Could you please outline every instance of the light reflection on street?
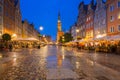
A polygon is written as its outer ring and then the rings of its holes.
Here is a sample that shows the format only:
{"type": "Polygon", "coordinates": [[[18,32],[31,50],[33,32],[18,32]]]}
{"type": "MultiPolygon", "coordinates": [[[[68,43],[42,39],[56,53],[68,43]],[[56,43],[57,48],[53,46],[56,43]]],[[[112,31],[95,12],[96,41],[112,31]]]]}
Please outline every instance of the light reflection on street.
{"type": "Polygon", "coordinates": [[[0,54],[0,60],[2,58],[2,54],[0,54]]]}
{"type": "Polygon", "coordinates": [[[66,48],[62,47],[62,52],[61,50],[62,54],[62,58],[64,61],[65,57],[65,49],[66,48]]]}
{"type": "Polygon", "coordinates": [[[63,56],[59,55],[57,57],[57,66],[60,67],[62,66],[62,60],[63,62],[62,58],[62,57],[63,56]]]}
{"type": "MultiPolygon", "coordinates": [[[[0,73],[2,72],[3,75],[0,75],[0,79],[5,80],[9,80],[9,79],[13,80],[17,80],[18,78],[22,80],[38,80],[38,79],[42,80],[46,80],[46,78],[49,80],[59,80],[66,79],[78,80],[82,79],[83,80],[96,80],[96,77],[104,77],[108,80],[120,80],[119,74],[120,75],[119,70],[120,72],[119,66],[120,66],[119,62],[120,56],[113,55],[111,54],[107,54],[107,57],[106,54],[90,53],[77,51],[77,50],[73,48],[74,49],[70,48],[57,46],[44,46],[46,47],[41,47],[41,49],[25,49],[20,51],[22,52],[12,52],[6,53],[8,57],[2,58],[0,62],[0,73]]],[[[103,80],[107,80],[106,79],[102,78],[103,80]]]]}
{"type": "Polygon", "coordinates": [[[16,58],[14,58],[13,61],[13,66],[16,66],[17,64],[16,60],[18,59],[16,58]]]}
{"type": "Polygon", "coordinates": [[[76,69],[79,69],[80,65],[79,62],[76,62],[76,69]]]}

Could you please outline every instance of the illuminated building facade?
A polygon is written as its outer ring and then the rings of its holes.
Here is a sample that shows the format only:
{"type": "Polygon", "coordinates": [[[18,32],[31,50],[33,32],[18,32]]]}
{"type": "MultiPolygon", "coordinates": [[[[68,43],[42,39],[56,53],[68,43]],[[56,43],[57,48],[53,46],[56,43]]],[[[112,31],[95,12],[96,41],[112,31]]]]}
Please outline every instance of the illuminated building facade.
{"type": "Polygon", "coordinates": [[[92,39],[94,36],[93,32],[94,30],[94,10],[95,12],[94,0],[92,0],[90,4],[89,3],[88,8],[86,18],[86,39],[92,39]]]}
{"type": "Polygon", "coordinates": [[[33,34],[35,38],[38,39],[38,35],[39,33],[38,31],[34,29],[34,25],[27,22],[28,21],[23,21],[22,23],[22,17],[20,7],[20,0],[0,0],[0,38],[1,40],[1,35],[5,33],[7,33],[11,35],[13,41],[14,40],[18,40],[24,38],[29,38],[33,37],[33,34]]]}
{"type": "Polygon", "coordinates": [[[20,7],[20,0],[15,0],[15,33],[17,36],[17,38],[22,38],[22,21],[21,23],[22,19],[20,7]]]}
{"type": "Polygon", "coordinates": [[[81,2],[79,6],[79,12],[77,20],[77,30],[78,28],[77,32],[77,36],[79,36],[81,38],[85,38],[86,36],[86,30],[85,32],[86,26],[86,20],[87,10],[87,6],[89,5],[85,5],[84,2],[81,2]]]}
{"type": "Polygon", "coordinates": [[[22,37],[23,39],[32,38],[39,39],[38,34],[39,36],[39,32],[38,31],[34,29],[34,25],[29,23],[27,20],[23,20],[25,21],[22,21],[22,37]]]}
{"type": "Polygon", "coordinates": [[[8,34],[13,35],[15,31],[15,8],[14,4],[15,6],[14,0],[3,0],[3,17],[2,15],[3,19],[3,30],[2,34],[6,33],[10,33],[8,34]]]}

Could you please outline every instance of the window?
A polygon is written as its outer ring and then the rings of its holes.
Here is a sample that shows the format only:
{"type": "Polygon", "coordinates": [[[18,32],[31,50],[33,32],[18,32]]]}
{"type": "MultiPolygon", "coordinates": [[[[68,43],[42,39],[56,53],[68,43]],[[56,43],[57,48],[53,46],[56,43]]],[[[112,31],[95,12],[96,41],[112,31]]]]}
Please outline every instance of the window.
{"type": "Polygon", "coordinates": [[[89,17],[89,21],[91,18],[92,17],[89,17]]]}
{"type": "Polygon", "coordinates": [[[120,25],[118,25],[118,31],[120,31],[120,25]]]}
{"type": "Polygon", "coordinates": [[[87,21],[89,21],[89,18],[87,18],[87,21]]]}
{"type": "Polygon", "coordinates": [[[102,24],[104,25],[106,21],[104,18],[102,24]]]}
{"type": "Polygon", "coordinates": [[[114,21],[114,16],[111,16],[110,19],[111,22],[114,21]]]}
{"type": "Polygon", "coordinates": [[[111,5],[110,8],[110,12],[114,11],[114,5],[111,5]]]}
{"type": "Polygon", "coordinates": [[[111,27],[110,30],[110,32],[114,32],[114,27],[111,27]]]}
{"type": "Polygon", "coordinates": [[[120,8],[120,1],[118,1],[118,8],[120,8]]]}

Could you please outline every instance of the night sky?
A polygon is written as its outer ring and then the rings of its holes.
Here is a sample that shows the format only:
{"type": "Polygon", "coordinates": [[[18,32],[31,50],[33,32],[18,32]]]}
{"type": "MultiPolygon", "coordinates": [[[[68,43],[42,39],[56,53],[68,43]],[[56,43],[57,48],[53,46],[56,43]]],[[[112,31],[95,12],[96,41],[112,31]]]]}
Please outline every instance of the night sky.
{"type": "MultiPolygon", "coordinates": [[[[55,40],[56,39],[57,27],[58,12],[60,11],[62,24],[62,30],[64,31],[68,31],[72,25],[76,22],[78,14],[78,7],[79,3],[83,0],[21,0],[21,6],[22,18],[23,20],[27,19],[30,23],[34,23],[35,27],[35,29],[39,30],[39,31],[43,34],[50,35],[51,35],[53,40],[55,40]],[[43,31],[40,31],[39,28],[41,26],[45,27],[43,31]]],[[[85,3],[87,3],[91,1],[92,0],[85,0],[85,3]]]]}

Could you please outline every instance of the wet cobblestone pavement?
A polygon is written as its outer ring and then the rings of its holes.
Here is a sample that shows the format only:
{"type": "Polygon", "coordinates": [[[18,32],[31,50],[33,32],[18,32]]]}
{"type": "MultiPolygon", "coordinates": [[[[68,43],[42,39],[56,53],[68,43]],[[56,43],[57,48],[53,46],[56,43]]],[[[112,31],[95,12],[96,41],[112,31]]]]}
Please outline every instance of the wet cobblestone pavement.
{"type": "Polygon", "coordinates": [[[72,48],[59,47],[55,46],[46,46],[40,49],[24,49],[18,50],[11,52],[1,52],[0,55],[2,54],[2,56],[3,56],[4,53],[4,57],[1,57],[0,58],[0,80],[120,80],[120,57],[119,55],[109,54],[92,53],[88,53],[83,51],[82,52],[72,48]]]}

